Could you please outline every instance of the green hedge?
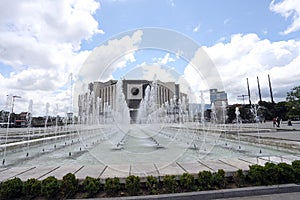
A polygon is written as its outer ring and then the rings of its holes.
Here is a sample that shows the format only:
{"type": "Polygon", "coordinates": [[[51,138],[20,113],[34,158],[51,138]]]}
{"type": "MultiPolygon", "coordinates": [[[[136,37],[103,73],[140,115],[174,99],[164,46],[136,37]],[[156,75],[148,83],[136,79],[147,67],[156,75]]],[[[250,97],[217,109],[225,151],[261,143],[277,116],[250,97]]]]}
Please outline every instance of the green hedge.
{"type": "Polygon", "coordinates": [[[100,197],[105,197],[128,196],[137,195],[185,192],[196,191],[219,189],[226,188],[229,183],[232,187],[233,183],[238,187],[258,185],[269,185],[291,183],[300,183],[300,160],[293,161],[291,165],[284,163],[275,164],[273,163],[266,163],[265,166],[255,165],[250,166],[247,174],[241,170],[237,170],[232,177],[225,177],[225,172],[221,169],[216,172],[202,171],[195,178],[192,174],[185,173],[178,177],[171,175],[167,175],[161,180],[152,176],[148,176],[145,183],[140,183],[140,177],[131,175],[126,178],[125,183],[120,183],[119,177],[105,179],[105,183],[101,184],[99,178],[86,177],[81,183],[76,179],[75,175],[70,173],[65,175],[62,180],[58,181],[55,177],[51,176],[41,181],[32,178],[23,182],[21,179],[17,178],[10,179],[0,183],[0,199],[28,199],[43,198],[54,199],[94,197],[98,195],[100,197]]]}

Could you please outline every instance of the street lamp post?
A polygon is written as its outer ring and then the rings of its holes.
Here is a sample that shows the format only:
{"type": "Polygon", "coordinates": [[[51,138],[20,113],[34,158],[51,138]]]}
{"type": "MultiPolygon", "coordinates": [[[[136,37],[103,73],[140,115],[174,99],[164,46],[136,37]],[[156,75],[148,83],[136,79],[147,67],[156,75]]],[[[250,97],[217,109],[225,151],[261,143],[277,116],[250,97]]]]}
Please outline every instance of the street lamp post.
{"type": "Polygon", "coordinates": [[[12,98],[12,109],[11,113],[13,113],[14,106],[15,98],[21,98],[21,96],[13,95],[12,98]]]}

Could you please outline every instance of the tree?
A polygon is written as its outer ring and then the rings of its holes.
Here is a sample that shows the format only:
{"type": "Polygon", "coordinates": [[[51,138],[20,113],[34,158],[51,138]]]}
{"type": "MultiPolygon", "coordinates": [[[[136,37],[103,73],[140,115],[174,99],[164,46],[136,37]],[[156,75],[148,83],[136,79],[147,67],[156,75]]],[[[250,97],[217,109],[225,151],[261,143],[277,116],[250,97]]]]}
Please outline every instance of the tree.
{"type": "Polygon", "coordinates": [[[287,97],[286,97],[288,108],[288,112],[287,114],[289,118],[295,119],[299,119],[300,117],[300,86],[296,86],[289,92],[287,92],[287,97]]]}

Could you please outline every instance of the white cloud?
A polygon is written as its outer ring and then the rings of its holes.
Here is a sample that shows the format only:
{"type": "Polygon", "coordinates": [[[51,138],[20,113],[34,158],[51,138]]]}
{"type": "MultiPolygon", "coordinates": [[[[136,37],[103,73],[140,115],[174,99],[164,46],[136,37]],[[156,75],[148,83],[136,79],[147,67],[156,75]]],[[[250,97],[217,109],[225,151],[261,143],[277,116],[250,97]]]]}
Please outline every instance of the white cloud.
{"type": "Polygon", "coordinates": [[[127,64],[137,61],[136,60],[133,52],[132,52],[130,53],[129,53],[119,59],[118,60],[116,66],[118,68],[122,68],[127,66],[127,64]]]}
{"type": "Polygon", "coordinates": [[[172,69],[164,67],[160,66],[162,65],[156,64],[155,63],[153,64],[148,65],[146,64],[141,66],[143,71],[143,74],[142,79],[148,80],[152,80],[156,79],[165,82],[176,82],[178,77],[174,76],[172,69]]]}
{"type": "MultiPolygon", "coordinates": [[[[37,93],[45,98],[38,98],[38,101],[49,98],[53,102],[57,102],[51,96],[65,96],[65,91],[60,88],[65,88],[67,83],[69,73],[73,72],[75,74],[80,69],[81,65],[89,54],[89,51],[81,51],[81,44],[83,40],[88,40],[97,34],[103,34],[104,32],[98,28],[99,24],[92,15],[100,8],[100,4],[93,0],[80,1],[76,0],[56,1],[48,0],[43,1],[35,0],[28,1],[8,0],[2,0],[0,3],[0,62],[11,67],[10,71],[13,71],[8,76],[3,74],[0,77],[1,92],[5,94],[14,93],[23,95],[22,101],[28,101],[28,98],[36,96],[37,93]]],[[[5,104],[6,97],[0,97],[0,105],[5,104]]]]}
{"type": "Polygon", "coordinates": [[[249,34],[243,35],[239,34],[237,35],[233,35],[230,42],[226,43],[218,43],[213,46],[204,48],[216,66],[222,78],[225,90],[229,93],[230,102],[235,103],[238,95],[247,94],[246,78],[249,77],[250,89],[253,94],[257,93],[257,88],[256,77],[259,76],[264,99],[262,100],[270,101],[267,75],[270,74],[274,92],[274,96],[277,101],[284,100],[287,91],[295,86],[300,84],[299,80],[300,72],[297,68],[300,63],[300,42],[293,40],[276,42],[272,42],[266,39],[262,40],[255,34],[249,34]]]}
{"type": "Polygon", "coordinates": [[[193,32],[198,32],[200,28],[200,24],[199,24],[193,28],[193,32]]]}
{"type": "Polygon", "coordinates": [[[174,7],[175,5],[175,4],[174,0],[170,0],[171,6],[174,7]]]}
{"type": "Polygon", "coordinates": [[[138,46],[142,39],[143,32],[139,30],[134,32],[131,36],[127,35],[121,38],[109,40],[107,43],[96,48],[93,51],[89,56],[83,65],[80,71],[81,81],[82,83],[77,84],[87,84],[95,80],[106,81],[112,78],[112,75],[117,69],[125,67],[128,62],[135,62],[134,53],[137,49],[138,51],[138,46]]]}
{"type": "Polygon", "coordinates": [[[226,25],[230,22],[230,20],[232,19],[228,18],[224,20],[223,24],[226,25]]]}
{"type": "MultiPolygon", "coordinates": [[[[154,61],[155,61],[160,65],[165,65],[171,62],[175,62],[176,60],[174,58],[170,57],[170,53],[166,53],[164,57],[162,58],[155,58],[154,61]]],[[[178,57],[176,54],[176,58],[178,57]]]]}
{"type": "Polygon", "coordinates": [[[276,13],[278,13],[287,19],[287,18],[291,17],[292,18],[292,22],[286,30],[281,33],[286,34],[287,34],[298,31],[300,30],[300,1],[298,0],[284,0],[280,2],[276,3],[275,0],[273,0],[270,5],[270,10],[276,13]]]}
{"type": "MultiPolygon", "coordinates": [[[[137,30],[130,35],[126,35],[120,38],[112,39],[106,43],[102,45],[95,48],[85,61],[80,70],[78,75],[78,79],[75,87],[74,96],[78,96],[84,92],[88,89],[88,84],[96,80],[103,81],[107,81],[114,78],[112,75],[115,71],[126,66],[129,63],[135,61],[134,52],[137,50],[142,39],[143,31],[137,30]]],[[[77,102],[77,99],[74,99],[75,106],[77,102]]]]}

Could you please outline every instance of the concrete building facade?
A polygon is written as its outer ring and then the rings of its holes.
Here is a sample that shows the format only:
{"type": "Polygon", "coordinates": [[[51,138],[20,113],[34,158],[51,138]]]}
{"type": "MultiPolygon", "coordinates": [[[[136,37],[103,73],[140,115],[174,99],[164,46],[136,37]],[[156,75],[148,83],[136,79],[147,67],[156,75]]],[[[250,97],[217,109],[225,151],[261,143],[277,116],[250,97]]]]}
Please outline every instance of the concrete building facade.
{"type": "MultiPolygon", "coordinates": [[[[131,121],[135,122],[140,103],[145,96],[145,92],[147,87],[152,85],[154,81],[142,80],[122,80],[122,88],[124,96],[130,112],[131,121]]],[[[99,115],[103,114],[104,110],[103,108],[108,107],[113,110],[115,109],[118,103],[116,99],[117,91],[117,80],[110,80],[106,82],[94,82],[89,84],[89,92],[94,94],[95,98],[99,97],[101,100],[99,115]]],[[[155,82],[156,86],[156,93],[155,95],[158,108],[167,102],[170,102],[172,98],[178,104],[178,100],[183,98],[183,96],[187,97],[188,96],[180,91],[180,85],[173,82],[162,82],[158,80],[155,82]]],[[[79,116],[82,116],[83,114],[88,112],[87,109],[81,102],[85,101],[88,97],[88,93],[79,95],[78,108],[79,106],[79,116]]]]}

